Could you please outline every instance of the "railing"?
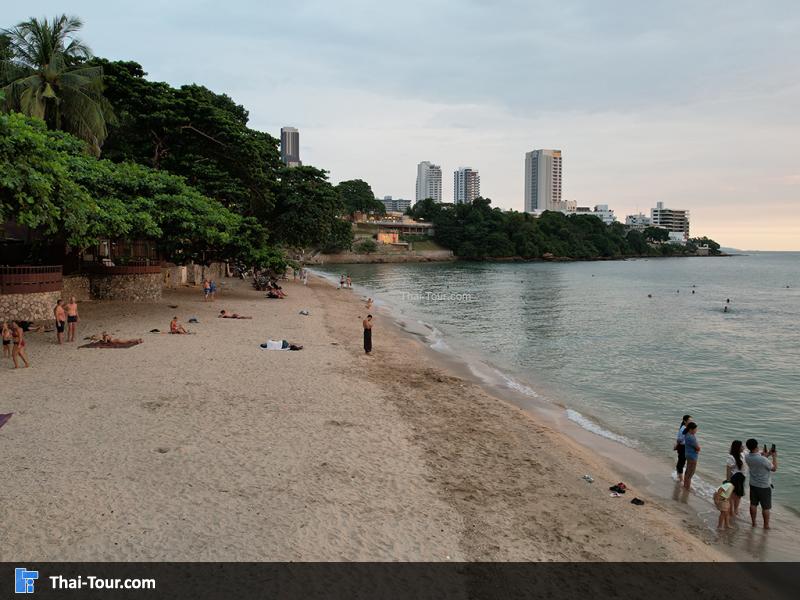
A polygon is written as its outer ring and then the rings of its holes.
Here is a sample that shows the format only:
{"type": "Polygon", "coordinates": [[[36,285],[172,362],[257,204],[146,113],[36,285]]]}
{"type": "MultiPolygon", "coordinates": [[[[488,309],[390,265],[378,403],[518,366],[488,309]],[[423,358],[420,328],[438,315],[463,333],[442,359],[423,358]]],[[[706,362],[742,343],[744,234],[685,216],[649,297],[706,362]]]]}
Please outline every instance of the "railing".
{"type": "Polygon", "coordinates": [[[129,275],[152,274],[160,274],[162,269],[160,261],[129,261],[124,264],[116,265],[109,265],[101,263],[84,263],[82,268],[85,272],[104,275],[129,275]]]}
{"type": "Polygon", "coordinates": [[[63,290],[63,283],[62,266],[0,266],[0,294],[21,294],[42,292],[59,291],[63,290]]]}

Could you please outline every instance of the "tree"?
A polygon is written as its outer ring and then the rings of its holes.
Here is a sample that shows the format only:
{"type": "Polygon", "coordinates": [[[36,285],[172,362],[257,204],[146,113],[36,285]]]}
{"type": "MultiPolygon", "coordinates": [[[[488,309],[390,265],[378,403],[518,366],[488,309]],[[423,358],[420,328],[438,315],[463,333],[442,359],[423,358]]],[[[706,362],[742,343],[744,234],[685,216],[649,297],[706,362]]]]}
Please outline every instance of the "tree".
{"type": "Polygon", "coordinates": [[[83,64],[91,55],[89,48],[75,35],[82,26],[81,19],[62,15],[49,21],[32,18],[10,29],[1,31],[7,40],[7,55],[0,64],[0,69],[8,81],[4,88],[6,110],[16,110],[26,115],[41,118],[46,122],[49,128],[63,130],[74,134],[87,143],[91,151],[97,155],[107,135],[107,123],[113,119],[113,111],[103,95],[103,68],[83,64]]]}
{"type": "Polygon", "coordinates": [[[646,239],[651,242],[667,242],[669,239],[669,232],[667,229],[660,227],[648,227],[644,229],[643,234],[646,239]]]}
{"type": "Polygon", "coordinates": [[[343,204],[340,196],[329,182],[325,171],[309,166],[282,169],[275,206],[268,220],[275,241],[299,249],[325,245],[331,238],[335,222],[340,219],[344,212],[343,204]]]}
{"type": "Polygon", "coordinates": [[[375,198],[373,191],[368,183],[360,179],[341,181],[336,187],[337,192],[340,196],[345,209],[349,215],[358,212],[367,214],[372,213],[385,214],[385,205],[375,198]]]}
{"type": "Polygon", "coordinates": [[[180,175],[206,195],[214,198],[241,214],[255,217],[264,223],[271,213],[278,184],[277,177],[282,168],[278,148],[278,140],[268,134],[248,128],[248,112],[226,95],[215,93],[202,86],[192,85],[174,88],[165,83],[148,81],[142,66],[134,62],[112,62],[96,57],[91,63],[103,68],[106,95],[118,117],[103,150],[105,157],[115,161],[130,160],[180,175]]]}

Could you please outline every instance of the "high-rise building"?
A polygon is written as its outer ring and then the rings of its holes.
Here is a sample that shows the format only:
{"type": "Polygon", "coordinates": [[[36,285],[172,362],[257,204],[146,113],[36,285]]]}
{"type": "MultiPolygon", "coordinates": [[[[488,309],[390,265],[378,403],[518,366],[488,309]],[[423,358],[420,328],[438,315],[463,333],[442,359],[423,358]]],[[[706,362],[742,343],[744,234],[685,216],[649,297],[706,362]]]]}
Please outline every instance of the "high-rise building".
{"type": "Polygon", "coordinates": [[[423,161],[418,164],[416,184],[416,202],[429,198],[433,199],[436,203],[441,203],[442,199],[442,174],[440,166],[427,161],[423,161]]]}
{"type": "Polygon", "coordinates": [[[461,204],[470,203],[475,199],[480,196],[480,177],[478,171],[468,167],[462,167],[454,172],[454,204],[461,204]]]}
{"type": "Polygon", "coordinates": [[[560,150],[540,149],[525,153],[525,211],[531,213],[539,213],[546,210],[555,210],[562,199],[562,156],[560,150]]]}
{"type": "Polygon", "coordinates": [[[299,154],[299,130],[293,127],[281,127],[281,160],[288,166],[292,167],[301,165],[299,154]]]}
{"type": "Polygon", "coordinates": [[[688,210],[664,208],[664,202],[657,202],[656,208],[651,209],[651,221],[653,227],[661,227],[666,229],[672,233],[680,233],[687,239],[689,235],[689,227],[690,219],[688,210]]]}

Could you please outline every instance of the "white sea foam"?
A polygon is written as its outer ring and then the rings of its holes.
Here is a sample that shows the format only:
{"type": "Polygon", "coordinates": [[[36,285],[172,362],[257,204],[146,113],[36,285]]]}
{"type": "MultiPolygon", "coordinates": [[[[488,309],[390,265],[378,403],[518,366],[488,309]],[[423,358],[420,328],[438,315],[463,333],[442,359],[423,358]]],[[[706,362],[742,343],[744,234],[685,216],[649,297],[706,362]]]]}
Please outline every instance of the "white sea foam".
{"type": "Polygon", "coordinates": [[[517,381],[506,374],[498,370],[495,370],[507,387],[527,396],[535,398],[540,398],[538,393],[530,387],[517,381]]]}
{"type": "Polygon", "coordinates": [[[606,429],[573,409],[566,409],[567,418],[572,421],[584,429],[598,435],[632,448],[636,448],[638,444],[635,441],[606,429]]]}

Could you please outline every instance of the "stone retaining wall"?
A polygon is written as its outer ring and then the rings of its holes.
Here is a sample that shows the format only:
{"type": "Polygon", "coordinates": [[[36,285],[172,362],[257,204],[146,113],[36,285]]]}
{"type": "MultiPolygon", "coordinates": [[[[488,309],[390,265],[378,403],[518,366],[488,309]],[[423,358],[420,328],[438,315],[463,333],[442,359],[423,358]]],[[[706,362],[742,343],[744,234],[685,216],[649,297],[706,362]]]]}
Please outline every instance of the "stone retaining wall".
{"type": "Polygon", "coordinates": [[[134,302],[148,302],[161,300],[162,294],[162,274],[154,274],[116,275],[92,275],[90,279],[91,298],[98,300],[112,300],[134,302]]]}
{"type": "Polygon", "coordinates": [[[61,296],[67,304],[69,297],[74,296],[78,302],[88,301],[91,299],[90,294],[90,282],[89,277],[82,275],[73,275],[63,277],[63,287],[61,296]]]}
{"type": "Polygon", "coordinates": [[[57,300],[63,296],[61,290],[51,292],[42,292],[23,294],[12,294],[0,295],[0,321],[7,320],[16,320],[37,321],[53,319],[53,310],[57,300]]]}

